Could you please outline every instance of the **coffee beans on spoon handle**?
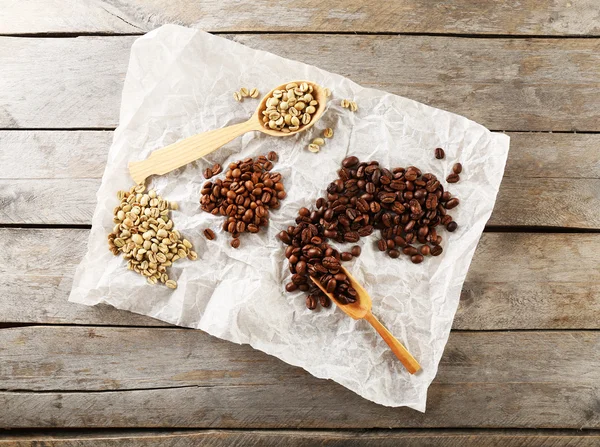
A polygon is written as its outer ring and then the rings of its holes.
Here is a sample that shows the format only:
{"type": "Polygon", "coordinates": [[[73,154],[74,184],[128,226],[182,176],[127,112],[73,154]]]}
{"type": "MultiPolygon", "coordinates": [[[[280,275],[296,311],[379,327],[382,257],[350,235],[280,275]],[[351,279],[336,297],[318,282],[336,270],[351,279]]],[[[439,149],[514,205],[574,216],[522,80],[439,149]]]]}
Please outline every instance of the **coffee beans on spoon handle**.
{"type": "Polygon", "coordinates": [[[314,277],[343,304],[356,302],[356,292],[340,269],[341,263],[360,255],[360,246],[355,246],[348,252],[340,253],[328,244],[327,240],[332,239],[339,243],[354,242],[379,230],[381,236],[377,243],[378,249],[387,253],[391,258],[397,258],[404,254],[415,264],[421,263],[428,255],[439,256],[442,252],[442,237],[436,233],[438,225],[447,225],[448,232],[456,230],[457,225],[446,211],[460,204],[458,199],[453,197],[443,187],[435,175],[422,173],[417,167],[387,169],[380,167],[378,162],[361,163],[357,157],[351,156],[343,160],[337,179],[328,185],[326,197],[317,199],[314,209],[301,208],[296,219],[296,224],[279,233],[278,238],[287,245],[285,252],[293,280],[285,286],[287,291],[303,290],[309,291],[314,300],[307,301],[308,308],[315,308],[317,299],[321,301],[322,292],[311,283],[310,276],[314,277]]]}

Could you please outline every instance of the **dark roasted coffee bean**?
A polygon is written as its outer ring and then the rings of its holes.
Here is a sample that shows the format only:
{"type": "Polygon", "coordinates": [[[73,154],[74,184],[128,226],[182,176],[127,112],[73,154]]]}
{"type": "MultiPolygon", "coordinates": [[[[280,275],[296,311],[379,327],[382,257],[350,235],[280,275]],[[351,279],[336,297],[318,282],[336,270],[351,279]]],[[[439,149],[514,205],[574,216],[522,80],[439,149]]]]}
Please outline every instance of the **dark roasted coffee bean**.
{"type": "Polygon", "coordinates": [[[230,245],[234,248],[236,249],[239,248],[240,244],[240,240],[239,238],[235,238],[231,240],[230,245]]]}
{"type": "Polygon", "coordinates": [[[418,254],[411,256],[411,260],[414,264],[418,264],[422,262],[423,262],[424,258],[423,255],[419,254],[418,254]]]}
{"type": "Polygon", "coordinates": [[[351,248],[351,253],[353,257],[359,257],[361,254],[361,247],[357,245],[356,245],[351,248]]]}
{"type": "Polygon", "coordinates": [[[446,181],[449,183],[456,183],[458,182],[460,178],[458,174],[452,173],[451,175],[450,173],[446,179],[446,181]]]}
{"type": "Polygon", "coordinates": [[[306,300],[306,307],[310,310],[314,310],[317,306],[317,299],[314,295],[310,294],[311,295],[307,295],[306,300]]]}
{"type": "Polygon", "coordinates": [[[392,258],[398,258],[400,256],[400,252],[396,249],[393,249],[388,251],[388,255],[392,258]]]}
{"type": "Polygon", "coordinates": [[[288,245],[291,244],[292,241],[290,235],[285,231],[280,231],[282,232],[278,233],[278,238],[283,242],[288,245]]]}
{"type": "Polygon", "coordinates": [[[345,262],[352,260],[353,255],[349,252],[342,252],[341,255],[341,260],[345,262]]]}
{"type": "Polygon", "coordinates": [[[393,249],[397,246],[396,245],[394,241],[395,240],[389,239],[386,241],[387,249],[393,249]]]}
{"type": "Polygon", "coordinates": [[[419,250],[422,255],[427,256],[430,254],[431,250],[431,248],[427,245],[422,245],[419,250]]]}
{"type": "Polygon", "coordinates": [[[342,165],[345,168],[352,168],[354,167],[359,163],[359,159],[357,157],[353,156],[350,156],[343,160],[342,165]]]}
{"type": "Polygon", "coordinates": [[[409,245],[405,247],[404,247],[402,251],[405,254],[411,256],[418,254],[418,249],[413,246],[409,245]]]}
{"type": "Polygon", "coordinates": [[[380,239],[377,244],[379,251],[385,251],[387,248],[387,244],[386,240],[382,239],[380,239]]]}
{"type": "Polygon", "coordinates": [[[434,245],[431,249],[431,255],[434,256],[439,256],[442,252],[443,250],[441,246],[439,245],[434,245]]]}
{"type": "Polygon", "coordinates": [[[351,231],[353,232],[348,232],[344,234],[344,240],[347,242],[355,243],[356,242],[360,239],[360,237],[359,233],[355,232],[351,231]]]}
{"type": "Polygon", "coordinates": [[[446,226],[446,227],[449,232],[453,232],[457,229],[458,225],[455,221],[450,221],[446,226]]]}
{"type": "Polygon", "coordinates": [[[278,161],[278,154],[274,151],[270,151],[267,156],[267,158],[271,161],[278,161]]]}
{"type": "Polygon", "coordinates": [[[337,283],[337,281],[333,278],[332,278],[328,280],[326,287],[327,292],[329,293],[333,293],[335,290],[337,283]]]}
{"type": "Polygon", "coordinates": [[[394,240],[395,245],[402,248],[406,246],[406,240],[400,236],[396,236],[395,235],[394,240]]]}
{"type": "Polygon", "coordinates": [[[208,228],[203,231],[204,235],[207,240],[213,240],[217,237],[216,236],[213,230],[208,228]]]}
{"type": "Polygon", "coordinates": [[[329,308],[331,305],[331,300],[325,295],[321,293],[319,296],[319,302],[323,308],[329,308]]]}
{"type": "Polygon", "coordinates": [[[438,159],[442,159],[445,157],[445,153],[443,149],[441,148],[436,148],[435,151],[435,158],[438,159]]]}
{"type": "Polygon", "coordinates": [[[462,171],[462,164],[460,163],[455,163],[453,166],[452,171],[453,169],[453,173],[458,174],[460,174],[462,171]]]}
{"type": "Polygon", "coordinates": [[[459,205],[459,199],[457,198],[452,198],[446,202],[445,207],[447,209],[452,209],[457,206],[459,205]]]}
{"type": "Polygon", "coordinates": [[[298,286],[295,284],[291,282],[287,284],[286,284],[285,288],[287,292],[292,292],[296,290],[297,290],[298,286]]]}

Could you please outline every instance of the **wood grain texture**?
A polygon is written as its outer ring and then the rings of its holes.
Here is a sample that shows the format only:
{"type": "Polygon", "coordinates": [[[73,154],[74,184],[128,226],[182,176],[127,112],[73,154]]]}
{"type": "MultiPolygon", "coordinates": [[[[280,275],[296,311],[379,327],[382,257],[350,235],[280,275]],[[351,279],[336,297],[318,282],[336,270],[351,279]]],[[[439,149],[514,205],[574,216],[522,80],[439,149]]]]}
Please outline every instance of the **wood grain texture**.
{"type": "MultiPolygon", "coordinates": [[[[13,131],[0,131],[0,179],[53,179],[102,178],[113,135],[112,131],[13,131]]],[[[526,132],[507,132],[511,139],[507,163],[505,169],[505,177],[581,179],[600,179],[600,135],[596,134],[526,132]]]]}
{"type": "MultiPolygon", "coordinates": [[[[461,302],[454,324],[454,329],[600,329],[600,271],[596,268],[600,263],[600,234],[538,234],[516,233],[484,233],[475,255],[463,289],[461,302]]],[[[156,326],[166,324],[153,319],[114,309],[108,306],[89,307],[67,302],[74,270],[86,250],[88,230],[52,230],[0,229],[0,251],[5,262],[0,263],[0,323],[34,323],[156,326]]]]}
{"type": "MultiPolygon", "coordinates": [[[[600,179],[548,179],[505,177],[502,182],[493,214],[487,225],[506,226],[523,226],[562,227],[596,229],[600,228],[600,179]]],[[[96,193],[100,185],[100,179],[34,179],[0,180],[0,224],[90,224],[96,205],[96,193]]]]}
{"type": "MultiPolygon", "coordinates": [[[[226,37],[253,47],[300,60],[343,75],[367,87],[375,87],[466,116],[492,129],[501,130],[562,130],[599,131],[598,100],[600,96],[600,39],[452,39],[428,36],[376,36],[308,35],[275,34],[271,35],[230,35],[226,37]]],[[[116,127],[118,120],[118,108],[130,48],[135,36],[116,37],[86,37],[55,39],[28,39],[0,38],[0,52],[3,62],[0,68],[0,128],[99,128],[116,127]],[[25,77],[30,84],[25,92],[21,87],[25,77]]]]}
{"type": "Polygon", "coordinates": [[[177,431],[129,431],[75,432],[60,434],[29,433],[22,435],[11,434],[0,440],[0,447],[144,447],[148,446],[175,447],[198,445],[205,447],[229,446],[244,447],[313,447],[317,445],[331,447],[495,447],[556,447],[560,446],[577,447],[596,447],[600,442],[600,436],[596,431],[500,430],[442,430],[431,432],[424,430],[387,430],[352,431],[309,431],[278,430],[272,431],[258,430],[236,431],[227,430],[177,431]]]}
{"type": "MultiPolygon", "coordinates": [[[[89,224],[96,205],[96,192],[99,186],[112,136],[112,132],[92,131],[0,131],[0,164],[3,168],[0,174],[0,224],[89,224]],[[26,157],[17,156],[26,153],[26,157]]],[[[589,228],[600,228],[600,149],[600,135],[532,133],[509,133],[512,139],[507,168],[490,225],[589,228]]]]}
{"type": "Polygon", "coordinates": [[[67,0],[29,0],[23,8],[21,2],[9,3],[0,14],[0,34],[27,33],[131,33],[147,31],[166,23],[178,23],[210,31],[227,32],[245,31],[260,32],[329,32],[483,34],[534,35],[565,36],[569,35],[588,36],[600,34],[600,19],[595,0],[582,0],[567,2],[552,0],[528,0],[506,4],[499,2],[480,2],[472,0],[452,0],[439,3],[422,0],[412,0],[384,2],[357,0],[334,0],[327,2],[309,0],[293,7],[281,0],[255,0],[251,2],[237,2],[233,0],[211,0],[200,2],[190,2],[183,0],[114,0],[79,2],[75,5],[67,0]]]}
{"type": "Polygon", "coordinates": [[[200,331],[176,329],[84,328],[56,326],[15,328],[0,330],[2,361],[0,370],[4,391],[0,392],[0,427],[118,427],[292,428],[443,427],[570,428],[600,428],[600,360],[596,354],[600,348],[600,332],[461,332],[452,334],[428,399],[428,412],[423,414],[404,408],[392,408],[376,405],[331,382],[316,379],[303,370],[286,364],[249,347],[217,340],[200,331]]]}

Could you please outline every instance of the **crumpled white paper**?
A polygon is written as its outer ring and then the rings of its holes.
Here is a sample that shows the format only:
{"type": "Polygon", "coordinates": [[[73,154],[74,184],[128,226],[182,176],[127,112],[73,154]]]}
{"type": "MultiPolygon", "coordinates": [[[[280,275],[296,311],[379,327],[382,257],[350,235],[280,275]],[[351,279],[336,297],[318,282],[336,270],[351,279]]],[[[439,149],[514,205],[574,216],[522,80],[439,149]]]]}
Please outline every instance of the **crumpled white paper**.
{"type": "Polygon", "coordinates": [[[290,364],[302,367],[316,377],[334,380],[367,399],[388,406],[408,406],[424,412],[427,388],[434,377],[448,337],[465,276],[484,226],[490,216],[503,173],[509,145],[507,135],[493,133],[466,118],[378,90],[364,88],[343,77],[193,29],[168,24],[141,37],[133,45],[122,98],[120,118],[100,188],[87,253],[76,272],[70,301],[91,305],[103,303],[178,325],[201,329],[217,337],[238,343],[247,343],[290,364]],[[386,167],[414,165],[443,179],[449,174],[453,163],[459,161],[465,166],[460,182],[447,188],[462,201],[451,213],[460,226],[454,234],[442,230],[444,253],[414,266],[406,255],[394,260],[375,249],[378,231],[360,241],[363,255],[345,264],[373,297],[373,312],[422,364],[422,372],[410,376],[368,322],[352,320],[334,306],[316,311],[306,310],[303,292],[285,293],[284,286],[290,275],[282,246],[275,234],[294,222],[299,207],[310,207],[335,177],[341,161],[350,154],[365,160],[378,160],[386,167]],[[261,93],[293,79],[309,79],[334,91],[326,112],[313,129],[288,138],[275,138],[256,132],[246,134],[211,155],[166,176],[152,179],[152,186],[169,201],[177,201],[181,209],[172,213],[176,228],[193,243],[199,255],[198,261],[180,260],[170,270],[180,286],[175,290],[147,284],[144,278],[126,269],[124,258],[112,256],[107,247],[107,235],[111,230],[117,190],[133,186],[126,167],[129,161],[145,159],[154,150],[194,134],[248,120],[259,100],[234,101],[232,93],[242,87],[258,87],[261,93]],[[282,173],[288,194],[280,209],[271,213],[270,226],[258,234],[243,234],[241,248],[233,250],[221,229],[222,219],[198,209],[203,169],[217,162],[226,166],[232,161],[273,151],[281,156],[274,170],[282,173]],[[336,132],[317,155],[306,150],[307,144],[328,126],[336,132]],[[354,99],[360,108],[355,114],[339,106],[342,98],[354,99]],[[207,241],[201,233],[207,227],[217,232],[217,240],[207,241]],[[433,151],[437,147],[445,148],[446,159],[436,161],[433,151]]]}

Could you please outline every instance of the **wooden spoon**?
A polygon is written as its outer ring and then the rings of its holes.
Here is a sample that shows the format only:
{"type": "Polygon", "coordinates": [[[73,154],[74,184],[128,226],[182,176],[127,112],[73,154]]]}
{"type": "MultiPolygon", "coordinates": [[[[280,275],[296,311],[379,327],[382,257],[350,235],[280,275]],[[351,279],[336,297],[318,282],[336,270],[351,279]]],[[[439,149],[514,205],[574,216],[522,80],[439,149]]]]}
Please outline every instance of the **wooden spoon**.
{"type": "Polygon", "coordinates": [[[287,133],[265,127],[262,121],[262,111],[266,109],[266,101],[276,89],[284,89],[289,82],[276,87],[263,97],[256,111],[248,121],[223,128],[206,132],[192,136],[155,151],[146,160],[128,163],[130,174],[134,181],[139,184],[144,182],[150,175],[163,175],[209,154],[236,138],[250,131],[258,131],[276,137],[290,136],[311,128],[324,112],[327,100],[327,96],[323,88],[317,84],[307,81],[292,81],[299,85],[305,82],[313,87],[312,95],[318,102],[318,106],[309,123],[301,126],[298,130],[287,133]]]}
{"type": "Polygon", "coordinates": [[[341,267],[341,271],[348,277],[350,284],[357,292],[357,302],[349,304],[341,304],[332,294],[327,292],[326,290],[317,279],[311,276],[311,280],[345,313],[355,320],[364,319],[370,323],[388,345],[410,374],[414,374],[422,368],[414,357],[409,352],[371,312],[372,304],[371,298],[366,291],[344,267],[341,267]]]}

